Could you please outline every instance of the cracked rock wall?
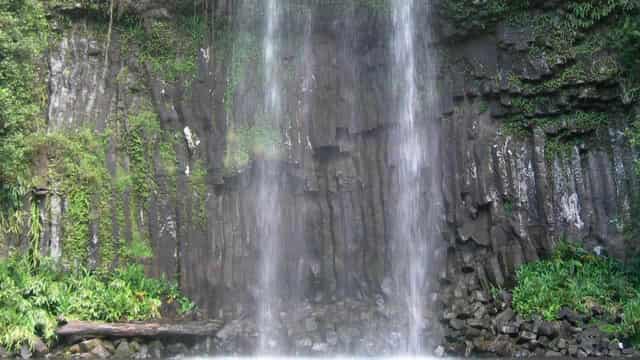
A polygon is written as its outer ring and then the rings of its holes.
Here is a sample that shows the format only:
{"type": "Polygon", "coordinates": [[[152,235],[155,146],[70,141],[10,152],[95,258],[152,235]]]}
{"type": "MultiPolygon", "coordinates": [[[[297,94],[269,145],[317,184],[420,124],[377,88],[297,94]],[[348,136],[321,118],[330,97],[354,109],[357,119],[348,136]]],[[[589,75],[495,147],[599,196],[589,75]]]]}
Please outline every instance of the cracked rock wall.
{"type": "MultiPolygon", "coordinates": [[[[135,53],[124,53],[117,30],[108,51],[102,37],[94,31],[84,31],[94,25],[75,19],[72,28],[65,29],[49,54],[50,74],[49,126],[53,129],[78,127],[88,124],[101,132],[116,120],[133,116],[150,104],[159,116],[160,126],[174,137],[175,162],[169,170],[159,150],[148,155],[157,186],[145,207],[124,196],[115,201],[135,208],[136,220],[113,232],[127,238],[137,226],[146,234],[154,256],[145,263],[151,275],[178,278],[181,286],[209,315],[242,314],[255,300],[258,256],[255,219],[251,212],[257,193],[253,173],[262,162],[279,161],[283,172],[273,174],[283,183],[284,255],[280,267],[282,286],[291,298],[307,297],[318,301],[346,297],[369,299],[382,292],[382,286],[391,269],[388,205],[398,200],[394,180],[398,169],[389,157],[394,120],[390,107],[390,50],[386,41],[390,27],[384,16],[357,5],[344,10],[294,10],[286,20],[289,33],[280,56],[288,75],[284,82],[286,118],[283,122],[284,155],[276,160],[259,159],[230,174],[223,171],[229,129],[255,126],[260,110],[261,84],[258,64],[250,61],[232,96],[234,106],[222,122],[211,120],[221,116],[213,93],[220,90],[219,66],[210,59],[210,48],[199,49],[195,79],[186,83],[167,82],[152,72],[135,53]]],[[[535,82],[563,69],[525,54],[519,49],[527,44],[527,29],[506,29],[499,25],[493,33],[458,39],[442,34],[440,71],[443,185],[446,212],[442,216],[443,243],[434,250],[443,270],[433,274],[443,285],[443,296],[450,296],[457,289],[509,285],[519,265],[542,257],[564,236],[605,250],[623,259],[631,253],[620,224],[630,216],[631,196],[638,187],[632,173],[636,157],[623,132],[629,120],[614,109],[625,106],[612,79],[570,85],[559,92],[559,102],[536,110],[537,116],[568,112],[589,103],[611,113],[611,122],[588,133],[600,140],[571,146],[568,152],[552,154],[548,142],[567,131],[583,136],[570,122],[557,128],[535,128],[521,135],[505,131],[504,118],[516,111],[512,101],[523,93],[504,79],[512,72],[535,82]]],[[[64,232],[65,199],[63,195],[51,195],[45,245],[52,255],[59,256],[64,232]]],[[[143,6],[148,21],[171,16],[165,7],[143,6]]],[[[114,145],[107,156],[115,174],[115,160],[127,162],[127,152],[114,145]]],[[[423,53],[429,45],[419,38],[423,53]]],[[[425,18],[419,26],[431,26],[425,18]]]]}

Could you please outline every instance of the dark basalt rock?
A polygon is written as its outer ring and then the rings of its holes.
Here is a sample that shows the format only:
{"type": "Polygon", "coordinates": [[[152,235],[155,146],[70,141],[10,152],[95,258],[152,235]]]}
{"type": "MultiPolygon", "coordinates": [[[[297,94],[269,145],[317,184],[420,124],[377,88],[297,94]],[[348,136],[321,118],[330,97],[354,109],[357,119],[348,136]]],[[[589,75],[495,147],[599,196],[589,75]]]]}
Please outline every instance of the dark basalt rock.
{"type": "MultiPolygon", "coordinates": [[[[557,60],[531,55],[528,49],[535,37],[531,29],[502,22],[482,33],[467,34],[445,22],[440,30],[447,35],[436,44],[448,58],[439,64],[438,78],[442,108],[437,111],[440,143],[443,205],[443,240],[431,245],[436,262],[428,272],[434,275],[440,306],[447,341],[438,351],[454,354],[479,351],[504,356],[537,354],[547,340],[552,352],[571,356],[604,354],[603,335],[590,336],[583,317],[563,308],[560,322],[532,322],[515,318],[510,293],[502,291],[495,302],[487,295],[491,287],[512,285],[517,267],[550,253],[556,240],[565,235],[622,259],[633,253],[613,220],[626,218],[637,183],[634,170],[637,154],[631,150],[623,122],[612,121],[599,131],[562,121],[513,135],[504,126],[511,116],[523,115],[515,100],[539,97],[532,89],[574,63],[585,63],[588,69],[600,69],[608,54],[593,54],[584,59],[557,60]],[[548,152],[546,145],[567,135],[575,140],[596,133],[602,146],[586,142],[560,157],[548,152]],[[509,76],[516,74],[524,80],[517,84],[509,76]]],[[[121,205],[145,220],[137,224],[113,222],[113,234],[129,236],[139,230],[147,234],[155,255],[144,264],[152,276],[179,277],[183,290],[197,302],[204,315],[234,319],[255,305],[257,247],[255,240],[256,219],[251,209],[257,194],[254,165],[239,174],[223,175],[227,120],[240,129],[259,116],[261,83],[257,70],[250,65],[237,92],[232,114],[218,113],[210,94],[222,93],[213,80],[219,64],[209,64],[207,49],[197,49],[197,70],[191,82],[167,82],[144,65],[136,48],[125,51],[117,39],[108,49],[99,25],[83,17],[61,30],[48,54],[50,97],[47,124],[49,132],[86,127],[103,130],[110,119],[126,119],[153,105],[163,129],[176,135],[175,158],[168,167],[157,153],[147,154],[157,188],[145,206],[124,197],[121,205]],[[207,171],[201,194],[194,187],[193,168],[198,163],[207,171]],[[195,146],[184,137],[186,127],[202,142],[195,146]],[[108,64],[101,59],[109,51],[108,64]],[[211,119],[225,119],[213,125],[211,119]]],[[[390,84],[389,24],[363,10],[354,15],[312,14],[311,55],[299,52],[302,32],[293,31],[282,45],[286,63],[291,66],[291,79],[285,83],[286,119],[295,119],[286,130],[293,140],[274,176],[281,182],[284,226],[282,242],[287,254],[279,270],[282,289],[302,285],[295,296],[329,302],[335,299],[370,299],[392,295],[394,290],[384,285],[391,255],[390,205],[399,201],[393,186],[398,164],[389,156],[395,117],[389,114],[394,98],[390,84]]],[[[337,313],[291,320],[300,349],[320,352],[360,348],[370,350],[389,340],[362,333],[371,324],[395,324],[397,317],[385,311],[329,309],[337,313]],[[307,319],[348,317],[353,311],[366,319],[354,324],[337,324],[327,331],[324,322],[307,319]]],[[[613,119],[625,103],[618,85],[605,69],[585,83],[569,82],[549,91],[549,102],[536,103],[528,120],[534,123],[586,109],[602,111],[613,119]]],[[[255,346],[255,325],[242,320],[219,331],[217,345],[226,352],[255,346]]],[[[119,11],[138,14],[150,22],[173,18],[174,3],[162,0],[120,0],[119,11]]],[[[64,212],[47,211],[42,247],[60,245],[64,212]]],[[[152,359],[184,350],[153,342],[145,344],[152,359]]],[[[127,150],[114,145],[107,153],[113,164],[128,163],[127,150]]],[[[560,1],[536,2],[532,15],[540,6],[554,12],[560,1]]],[[[51,188],[39,195],[63,203],[66,199],[51,188]]],[[[607,346],[608,355],[632,355],[629,349],[607,346]]],[[[430,23],[419,15],[417,34],[425,33],[430,23]]],[[[125,346],[121,340],[114,349],[104,339],[101,346],[113,354],[125,346]]],[[[433,51],[420,41],[416,53],[433,51]]],[[[230,8],[225,0],[213,8],[230,8]]],[[[286,19],[292,29],[299,19],[286,19]]]]}
{"type": "Polygon", "coordinates": [[[122,339],[117,345],[116,348],[115,353],[114,355],[119,358],[131,358],[134,353],[134,352],[131,348],[127,340],[122,339]]]}
{"type": "Polygon", "coordinates": [[[39,337],[34,340],[33,349],[34,353],[38,356],[41,356],[49,352],[49,348],[45,342],[40,338],[39,337]]]}
{"type": "Polygon", "coordinates": [[[499,325],[508,323],[509,322],[513,319],[514,319],[515,315],[514,311],[510,308],[507,308],[500,313],[501,314],[496,315],[494,319],[495,323],[499,325]]]}
{"type": "MultiPolygon", "coordinates": [[[[545,356],[595,357],[618,356],[625,354],[636,354],[635,350],[626,347],[616,338],[601,331],[599,327],[591,322],[593,320],[598,324],[609,321],[606,316],[593,318],[579,314],[569,309],[560,309],[557,320],[551,321],[544,320],[538,315],[527,319],[515,314],[511,307],[506,307],[500,312],[485,312],[481,317],[465,319],[464,325],[456,318],[450,319],[444,330],[446,335],[442,347],[447,355],[456,356],[482,355],[511,357],[534,356],[540,357],[545,356]]],[[[510,300],[505,291],[502,295],[483,303],[476,302],[471,306],[495,307],[506,306],[504,299],[510,300]]],[[[451,309],[459,306],[454,302],[444,309],[445,314],[452,314],[451,309]]]]}
{"type": "Polygon", "coordinates": [[[464,320],[460,319],[453,319],[449,321],[449,324],[452,328],[456,330],[460,330],[464,329],[466,324],[464,320]]]}
{"type": "Polygon", "coordinates": [[[158,340],[154,340],[148,344],[149,353],[150,357],[156,359],[161,358],[164,351],[164,345],[158,340]]]}
{"type": "MultiPolygon", "coordinates": [[[[619,87],[609,74],[606,53],[570,60],[532,56],[528,50],[536,36],[531,28],[505,22],[464,37],[436,39],[447,60],[439,62],[440,129],[444,209],[443,240],[433,245],[437,260],[432,273],[446,267],[446,284],[465,283],[472,291],[485,291],[481,298],[470,300],[485,303],[488,288],[512,283],[517,266],[546,254],[562,233],[578,240],[592,238],[613,256],[624,257],[627,252],[623,236],[609,221],[625,217],[630,198],[635,155],[630,150],[622,129],[613,123],[604,133],[605,151],[587,144],[567,158],[546,162],[545,143],[570,131],[574,137],[586,135],[573,125],[549,125],[538,135],[512,136],[503,132],[504,121],[519,111],[513,101],[537,84],[558,75],[572,61],[597,70],[597,78],[585,84],[568,83],[535,108],[533,116],[563,116],[589,104],[611,114],[621,103],[619,87]],[[524,84],[515,84],[509,76],[523,76],[524,84]]],[[[371,298],[380,292],[389,267],[391,235],[389,205],[399,200],[392,183],[398,165],[387,156],[394,145],[389,140],[395,118],[388,113],[393,101],[389,81],[388,23],[364,10],[341,14],[317,8],[310,20],[313,53],[298,52],[303,31],[295,32],[282,44],[283,60],[292,65],[291,78],[284,83],[285,118],[297,119],[286,132],[296,139],[286,149],[281,174],[285,227],[282,245],[289,251],[280,271],[283,285],[305,284],[299,293],[323,300],[343,297],[371,298]],[[303,81],[308,70],[315,78],[303,81]]],[[[169,181],[166,166],[155,154],[148,154],[158,188],[145,209],[130,209],[141,214],[155,254],[147,265],[150,274],[173,278],[181,268],[181,285],[207,315],[234,312],[252,305],[256,267],[255,223],[250,204],[256,197],[255,173],[250,163],[242,174],[226,175],[221,168],[225,155],[226,124],[210,125],[211,118],[233,119],[234,128],[246,127],[259,111],[260,79],[251,65],[237,90],[233,114],[219,114],[210,95],[219,93],[212,75],[218,67],[207,62],[207,51],[198,49],[193,82],[166,82],[143,65],[135,48],[124,53],[116,40],[109,49],[91,25],[72,19],[48,52],[50,94],[48,127],[51,131],[86,126],[104,130],[108,119],[133,116],[152,103],[164,129],[180,135],[187,129],[202,142],[194,147],[181,136],[175,148],[176,183],[169,181]],[[191,173],[197,163],[209,172],[202,195],[193,191],[191,173]],[[100,61],[108,49],[110,64],[100,61]]],[[[149,23],[174,18],[174,3],[159,0],[119,1],[118,11],[140,15],[149,23]]],[[[115,163],[125,163],[126,149],[112,147],[107,155],[115,163]]],[[[417,17],[417,33],[424,33],[431,24],[423,15],[417,17]]],[[[482,310],[457,310],[461,318],[483,317],[482,310]]],[[[43,244],[56,244],[51,234],[61,234],[62,227],[43,235],[43,244]]],[[[442,19],[434,19],[441,30],[461,31],[442,19]]],[[[132,223],[119,230],[114,222],[113,233],[133,234],[132,223]]],[[[293,16],[286,22],[293,30],[301,20],[293,16]]],[[[231,1],[218,1],[217,9],[231,8],[231,1]]],[[[427,43],[420,42],[416,53],[428,53],[427,43]]],[[[44,219],[55,227],[64,219],[44,219]]],[[[135,202],[123,200],[122,207],[136,206],[135,202]]],[[[49,190],[45,197],[60,196],[49,190]]],[[[424,60],[417,63],[420,75],[424,60]]]]}
{"type": "Polygon", "coordinates": [[[105,359],[110,358],[112,354],[104,347],[102,345],[98,345],[90,351],[90,353],[99,359],[105,359]]]}

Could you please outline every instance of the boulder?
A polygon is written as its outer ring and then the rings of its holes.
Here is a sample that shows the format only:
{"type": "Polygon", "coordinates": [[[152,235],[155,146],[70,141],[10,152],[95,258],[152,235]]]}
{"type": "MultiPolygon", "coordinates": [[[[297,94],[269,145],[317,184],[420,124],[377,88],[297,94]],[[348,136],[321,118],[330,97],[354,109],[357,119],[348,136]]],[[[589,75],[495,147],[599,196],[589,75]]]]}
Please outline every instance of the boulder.
{"type": "Polygon", "coordinates": [[[482,336],[483,333],[481,329],[476,328],[472,327],[466,327],[465,330],[465,338],[470,339],[477,338],[481,336],[482,336]]]}
{"type": "Polygon", "coordinates": [[[448,320],[455,319],[457,316],[455,312],[451,311],[444,311],[442,317],[443,320],[448,320]]]}
{"type": "Polygon", "coordinates": [[[485,319],[477,319],[473,318],[475,319],[468,319],[467,321],[467,325],[471,327],[482,329],[490,329],[491,327],[489,320],[485,319]]]}
{"type": "Polygon", "coordinates": [[[474,291],[473,292],[473,298],[477,301],[481,302],[482,303],[488,303],[491,299],[489,295],[484,291],[480,290],[476,290],[474,291]]]}
{"type": "Polygon", "coordinates": [[[135,358],[136,359],[147,359],[151,357],[149,351],[149,347],[146,345],[141,345],[139,351],[136,353],[135,358]]]}
{"type": "Polygon", "coordinates": [[[518,327],[511,325],[504,325],[500,327],[500,331],[502,334],[513,335],[517,335],[519,330],[518,327]]]}
{"type": "Polygon", "coordinates": [[[34,352],[38,355],[43,355],[49,352],[49,349],[46,343],[43,342],[41,338],[37,337],[34,342],[33,348],[34,352]]]}
{"type": "Polygon", "coordinates": [[[486,306],[482,304],[479,304],[479,306],[477,306],[473,314],[473,317],[477,319],[481,319],[482,318],[486,315],[488,311],[486,306]]]}
{"type": "Polygon", "coordinates": [[[508,357],[512,356],[515,351],[515,345],[508,336],[500,335],[490,344],[489,348],[490,352],[494,353],[499,356],[508,357]]]}
{"type": "Polygon", "coordinates": [[[512,355],[516,358],[524,358],[529,357],[532,355],[530,351],[525,349],[520,349],[522,350],[518,350],[512,355]]]}
{"type": "Polygon", "coordinates": [[[22,345],[18,354],[20,358],[25,359],[30,359],[33,355],[28,345],[22,345]]]}
{"type": "Polygon", "coordinates": [[[623,354],[622,353],[619,349],[614,349],[609,351],[609,356],[614,357],[619,357],[623,354]]]}
{"type": "Polygon", "coordinates": [[[163,357],[164,347],[164,345],[158,340],[154,340],[148,344],[149,355],[153,358],[158,359],[163,357]]]}
{"type": "Polygon", "coordinates": [[[466,301],[462,299],[457,299],[452,306],[451,309],[456,315],[456,317],[462,319],[466,319],[472,317],[472,313],[470,304],[466,301]]]}
{"type": "Polygon", "coordinates": [[[100,344],[100,345],[95,346],[90,352],[94,356],[99,359],[105,359],[110,357],[111,353],[100,344]]]}
{"type": "Polygon", "coordinates": [[[608,342],[608,349],[611,351],[616,350],[620,350],[624,349],[624,346],[619,340],[615,339],[608,342]]]}
{"type": "Polygon", "coordinates": [[[242,334],[243,328],[243,322],[240,320],[235,320],[231,322],[224,325],[221,330],[217,332],[216,337],[223,341],[224,341],[242,334]]]}
{"type": "Polygon", "coordinates": [[[533,341],[537,339],[537,334],[533,332],[529,331],[522,331],[519,333],[519,337],[520,341],[525,342],[533,341]]]}
{"type": "Polygon", "coordinates": [[[577,356],[578,350],[578,346],[573,344],[568,346],[568,354],[571,356],[577,356]]]}
{"type": "Polygon", "coordinates": [[[179,342],[175,342],[177,343],[172,343],[166,346],[166,350],[168,354],[175,356],[176,355],[181,355],[186,354],[188,350],[186,346],[183,343],[179,342]]]}
{"type": "Polygon", "coordinates": [[[130,348],[129,343],[125,340],[118,342],[114,356],[118,358],[128,358],[132,357],[133,353],[131,349],[130,348]]]}
{"type": "Polygon", "coordinates": [[[457,330],[461,330],[465,328],[465,321],[461,319],[453,319],[449,321],[450,326],[454,329],[457,330]]]}
{"type": "Polygon", "coordinates": [[[96,339],[91,339],[84,341],[79,344],[80,351],[83,352],[92,352],[93,349],[99,346],[103,347],[102,340],[95,338],[96,339]]]}
{"type": "Polygon", "coordinates": [[[79,344],[74,344],[76,345],[72,345],[69,349],[69,353],[73,354],[77,354],[82,352],[79,344]]]}
{"type": "Polygon", "coordinates": [[[511,321],[515,316],[515,314],[513,310],[509,307],[508,307],[500,313],[499,314],[495,316],[495,322],[499,327],[511,321]]]}
{"type": "Polygon", "coordinates": [[[560,338],[557,343],[558,350],[559,349],[567,349],[568,345],[567,341],[563,338],[560,338]]]}
{"type": "Polygon", "coordinates": [[[116,348],[114,344],[111,341],[107,340],[102,340],[102,346],[108,351],[113,354],[114,353],[115,353],[116,348]]]}
{"type": "Polygon", "coordinates": [[[589,353],[586,352],[582,349],[578,349],[577,353],[577,357],[580,358],[584,358],[589,357],[589,353]]]}
{"type": "Polygon", "coordinates": [[[558,313],[557,318],[561,320],[566,320],[573,325],[576,326],[578,325],[581,319],[581,317],[574,311],[566,307],[562,307],[558,313]]]}
{"type": "Polygon", "coordinates": [[[559,331],[559,327],[548,321],[543,321],[539,324],[538,329],[538,334],[542,336],[545,336],[551,339],[556,337],[558,335],[559,331]]]}
{"type": "Polygon", "coordinates": [[[132,352],[136,353],[139,352],[141,346],[138,342],[134,340],[129,343],[129,346],[132,352]]]}
{"type": "Polygon", "coordinates": [[[513,297],[511,293],[507,291],[504,291],[500,292],[500,298],[504,304],[508,305],[506,306],[511,306],[513,297]]]}

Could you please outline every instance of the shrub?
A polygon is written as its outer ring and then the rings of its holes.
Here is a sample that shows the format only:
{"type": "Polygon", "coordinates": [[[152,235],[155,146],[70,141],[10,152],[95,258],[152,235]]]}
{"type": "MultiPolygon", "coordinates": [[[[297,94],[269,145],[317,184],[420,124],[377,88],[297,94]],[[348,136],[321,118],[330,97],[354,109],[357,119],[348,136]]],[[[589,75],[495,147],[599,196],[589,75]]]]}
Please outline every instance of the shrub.
{"type": "Polygon", "coordinates": [[[640,293],[637,293],[635,297],[626,303],[623,308],[623,314],[622,329],[627,334],[633,337],[637,340],[640,336],[640,293]]]}
{"type": "Polygon", "coordinates": [[[617,328],[617,332],[633,337],[640,334],[640,297],[636,288],[637,284],[632,273],[616,260],[590,253],[579,246],[564,242],[559,245],[551,258],[522,266],[517,272],[517,285],[513,292],[513,306],[516,311],[525,316],[540,314],[547,320],[555,319],[561,307],[568,307],[581,313],[588,313],[594,305],[602,306],[611,316],[623,311],[624,321],[617,328]]]}
{"type": "Polygon", "coordinates": [[[56,319],[60,317],[69,320],[121,321],[145,320],[160,317],[160,306],[164,303],[178,302],[184,312],[193,310],[194,305],[180,293],[177,287],[164,281],[146,277],[141,265],[131,265],[112,272],[92,272],[82,268],[78,268],[71,272],[62,272],[51,259],[43,258],[35,265],[25,257],[13,256],[6,260],[0,261],[0,346],[16,351],[22,345],[32,346],[37,336],[49,344],[55,340],[56,319]]]}

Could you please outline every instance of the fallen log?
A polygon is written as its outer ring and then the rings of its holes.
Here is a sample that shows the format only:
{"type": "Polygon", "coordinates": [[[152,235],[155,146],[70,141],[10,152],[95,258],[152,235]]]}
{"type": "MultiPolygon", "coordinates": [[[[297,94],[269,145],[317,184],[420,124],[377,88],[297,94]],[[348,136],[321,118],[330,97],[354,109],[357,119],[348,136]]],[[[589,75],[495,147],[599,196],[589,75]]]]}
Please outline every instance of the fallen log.
{"type": "Polygon", "coordinates": [[[61,337],[69,337],[73,336],[84,337],[107,337],[122,338],[145,337],[195,337],[214,336],[222,327],[224,322],[217,320],[201,321],[170,323],[105,323],[85,321],[71,321],[57,329],[56,334],[61,337]]]}

